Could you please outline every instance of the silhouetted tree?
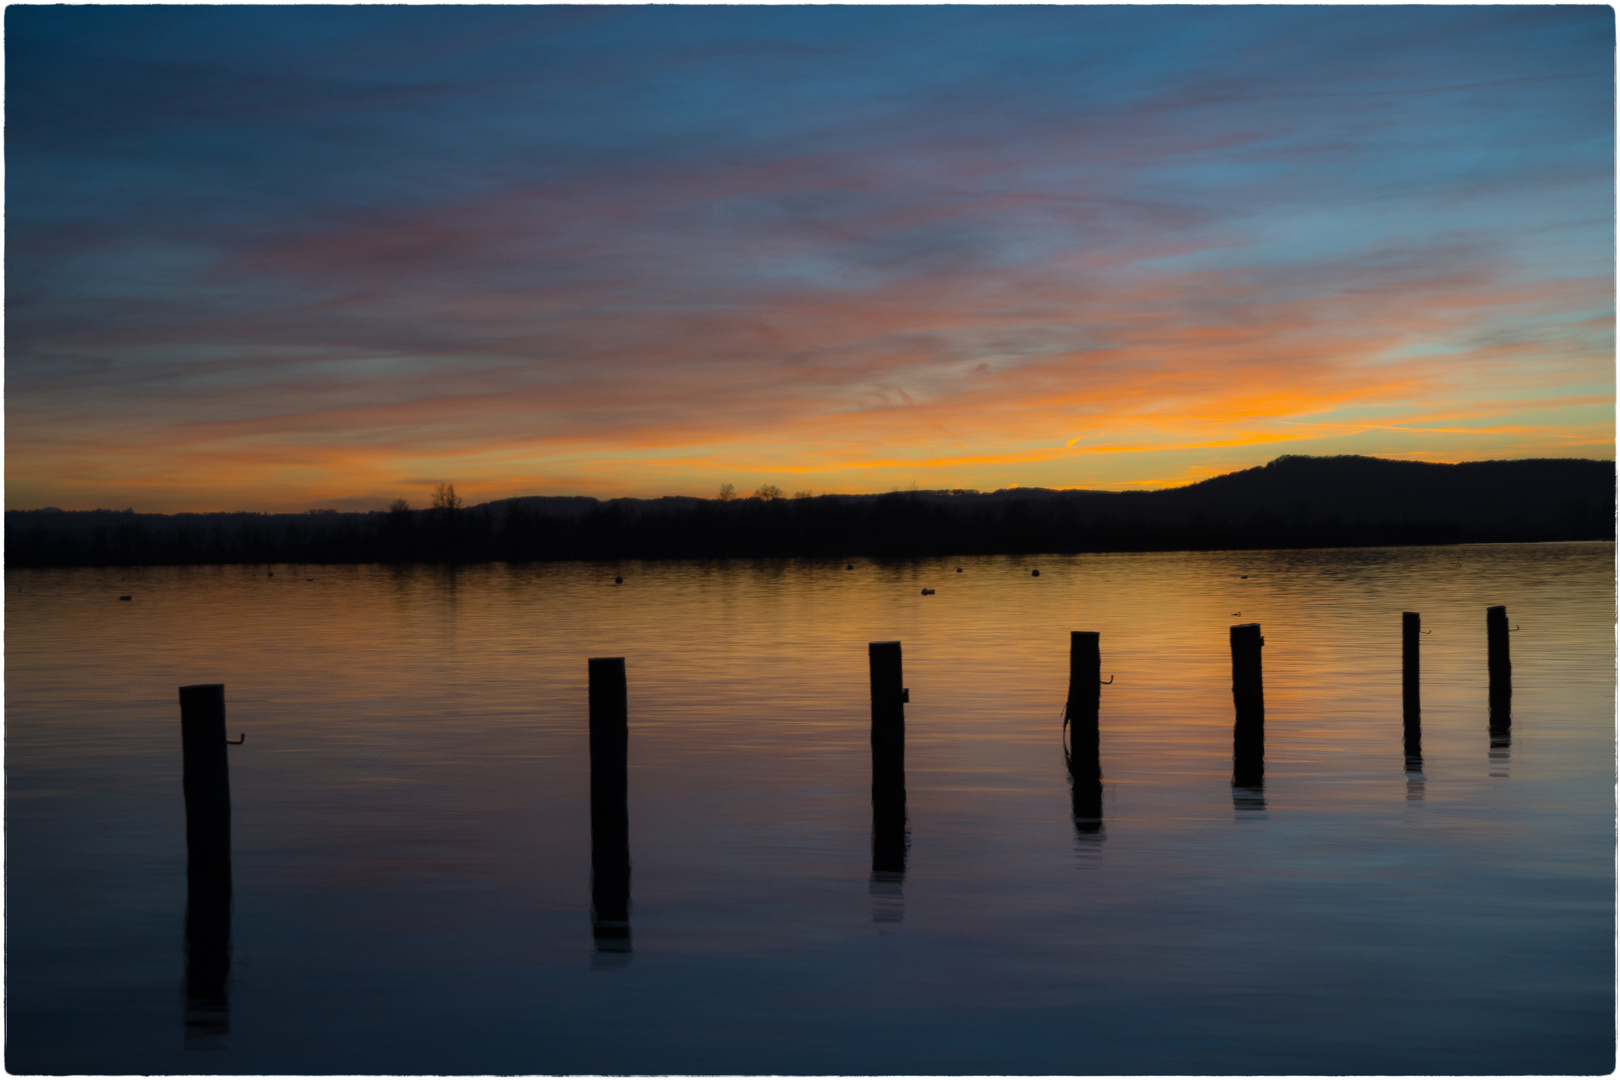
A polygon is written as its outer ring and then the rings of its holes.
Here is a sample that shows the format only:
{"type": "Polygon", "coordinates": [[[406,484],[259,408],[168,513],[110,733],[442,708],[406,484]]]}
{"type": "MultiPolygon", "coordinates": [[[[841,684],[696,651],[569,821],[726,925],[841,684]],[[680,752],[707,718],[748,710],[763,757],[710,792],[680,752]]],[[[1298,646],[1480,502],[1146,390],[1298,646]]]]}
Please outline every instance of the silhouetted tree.
{"type": "Polygon", "coordinates": [[[916,556],[950,554],[1189,550],[1614,539],[1614,463],[1605,461],[1529,460],[1445,465],[1360,458],[1282,458],[1272,464],[1165,491],[1106,492],[1021,490],[984,494],[937,492],[779,499],[729,499],[507,500],[466,509],[447,482],[428,511],[412,511],[404,500],[372,514],[136,514],[132,511],[6,511],[7,565],[44,566],[275,562],[470,561],[509,559],[916,556]]]}
{"type": "Polygon", "coordinates": [[[450,510],[454,510],[462,507],[462,499],[456,494],[453,484],[442,482],[435,486],[432,495],[432,505],[436,508],[450,510]]]}

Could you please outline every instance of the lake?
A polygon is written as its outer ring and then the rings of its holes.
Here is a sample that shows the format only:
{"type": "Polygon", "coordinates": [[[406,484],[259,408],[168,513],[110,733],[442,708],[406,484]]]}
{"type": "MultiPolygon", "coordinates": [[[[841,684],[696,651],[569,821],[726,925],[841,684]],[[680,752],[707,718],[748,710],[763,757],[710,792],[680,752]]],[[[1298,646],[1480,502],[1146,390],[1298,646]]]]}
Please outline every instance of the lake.
{"type": "Polygon", "coordinates": [[[7,1067],[23,1073],[1356,1073],[1603,1073],[1615,1065],[1615,555],[1613,543],[946,559],[942,560],[395,566],[240,566],[6,571],[7,1067]],[[233,816],[229,970],[215,1000],[186,982],[187,863],[177,687],[225,683],[233,816]],[[624,656],[628,685],[629,940],[593,937],[587,658],[624,656]],[[906,720],[904,871],[875,873],[867,645],[902,642],[906,720]],[[1100,820],[1076,820],[1062,719],[1072,630],[1101,633],[1100,820]],[[1250,622],[1264,629],[1264,789],[1234,788],[1231,624],[1250,622]],[[1489,733],[1485,608],[1507,605],[1513,678],[1511,734],[1489,733]],[[1422,763],[1403,752],[1401,612],[1422,613],[1422,763]]]}

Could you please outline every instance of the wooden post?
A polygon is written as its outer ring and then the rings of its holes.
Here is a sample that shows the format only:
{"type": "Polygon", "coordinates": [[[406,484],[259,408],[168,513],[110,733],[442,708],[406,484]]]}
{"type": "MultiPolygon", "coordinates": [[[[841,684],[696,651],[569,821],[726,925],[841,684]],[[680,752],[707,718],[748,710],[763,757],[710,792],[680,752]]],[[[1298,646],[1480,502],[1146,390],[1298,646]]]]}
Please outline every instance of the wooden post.
{"type": "Polygon", "coordinates": [[[870,642],[869,651],[871,703],[871,728],[870,737],[873,759],[873,807],[898,807],[903,821],[905,801],[904,772],[904,706],[909,696],[903,685],[901,642],[870,642]]]}
{"type": "Polygon", "coordinates": [[[904,729],[904,705],[908,696],[903,684],[901,642],[897,641],[869,642],[869,658],[872,725],[871,740],[873,746],[892,746],[900,748],[903,763],[904,729]]]}
{"type": "Polygon", "coordinates": [[[1420,655],[1419,650],[1421,627],[1420,614],[1415,612],[1402,612],[1402,688],[1403,716],[1409,725],[1418,722],[1420,715],[1420,655]]]}
{"type": "Polygon", "coordinates": [[[899,887],[904,878],[908,845],[904,759],[904,707],[909,695],[903,685],[901,642],[869,642],[871,725],[873,831],[871,891],[875,901],[890,901],[874,907],[875,921],[899,921],[901,917],[899,887]]]}
{"type": "Polygon", "coordinates": [[[186,809],[188,864],[212,866],[223,862],[228,868],[230,846],[230,802],[226,740],[224,684],[200,684],[180,687],[183,761],[183,788],[186,809]]]}
{"type": "Polygon", "coordinates": [[[1421,614],[1414,612],[1402,612],[1402,676],[1403,740],[1407,772],[1422,772],[1421,748],[1420,663],[1419,645],[1421,630],[1421,614]]]}
{"type": "Polygon", "coordinates": [[[180,686],[183,765],[183,787],[187,827],[187,905],[185,919],[185,1033],[188,1044],[207,1044],[227,1034],[232,891],[230,848],[230,811],[224,689],[222,683],[180,686]]]}
{"type": "Polygon", "coordinates": [[[591,785],[592,868],[592,924],[596,948],[603,952],[630,952],[629,920],[630,868],[628,837],[627,774],[628,713],[625,662],[622,657],[589,659],[589,726],[591,785]]]}
{"type": "Polygon", "coordinates": [[[1500,678],[1505,681],[1511,679],[1511,665],[1509,651],[1509,628],[1505,605],[1487,607],[1488,655],[1488,667],[1493,687],[1500,678]]]}
{"type": "Polygon", "coordinates": [[[1230,643],[1232,659],[1233,694],[1235,710],[1233,788],[1258,789],[1263,786],[1264,768],[1264,713],[1261,650],[1264,643],[1259,623],[1230,626],[1230,643]]]}
{"type": "Polygon", "coordinates": [[[1072,631],[1070,646],[1070,671],[1066,713],[1070,723],[1072,739],[1079,740],[1085,733],[1095,740],[1098,726],[1100,706],[1100,634],[1095,632],[1072,631]]]}
{"type": "Polygon", "coordinates": [[[1492,746],[1502,748],[1509,746],[1511,741],[1511,716],[1512,676],[1509,645],[1509,628],[1505,605],[1487,607],[1487,631],[1489,690],[1489,723],[1492,746]]]}

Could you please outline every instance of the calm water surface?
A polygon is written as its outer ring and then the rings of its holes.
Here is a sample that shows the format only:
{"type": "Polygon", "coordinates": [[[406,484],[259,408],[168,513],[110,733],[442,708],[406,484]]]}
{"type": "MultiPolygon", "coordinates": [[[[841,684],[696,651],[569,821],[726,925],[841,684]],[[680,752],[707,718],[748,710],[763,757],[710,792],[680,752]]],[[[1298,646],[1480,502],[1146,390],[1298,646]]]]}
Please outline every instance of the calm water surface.
{"type": "Polygon", "coordinates": [[[998,558],[897,563],[749,562],[469,567],[216,567],[6,572],[7,1064],[13,1072],[94,1073],[1540,1073],[1607,1072],[1614,1066],[1615,548],[1607,543],[1329,551],[998,558]],[[226,683],[234,818],[234,902],[227,1014],[188,1028],[183,988],[186,867],[176,686],[226,683]],[[632,952],[598,953],[592,938],[586,658],[627,657],[632,952]],[[904,642],[910,847],[902,884],[873,884],[867,642],[904,642]],[[1061,741],[1070,630],[1101,632],[1103,822],[1077,827],[1061,741]],[[1253,621],[1265,629],[1266,754],[1263,802],[1233,798],[1229,624],[1253,621]],[[1492,747],[1488,732],[1485,606],[1508,605],[1514,680],[1511,746],[1492,747]],[[1401,744],[1401,611],[1423,615],[1423,768],[1409,773],[1401,744]]]}

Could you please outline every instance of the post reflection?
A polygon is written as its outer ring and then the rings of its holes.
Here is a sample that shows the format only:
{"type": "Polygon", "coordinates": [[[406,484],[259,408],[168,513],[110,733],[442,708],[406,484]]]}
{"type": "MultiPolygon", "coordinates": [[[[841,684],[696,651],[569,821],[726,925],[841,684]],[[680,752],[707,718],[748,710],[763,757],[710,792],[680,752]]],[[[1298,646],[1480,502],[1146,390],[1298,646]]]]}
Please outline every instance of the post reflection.
{"type": "Polygon", "coordinates": [[[904,913],[903,885],[910,842],[902,762],[898,768],[879,760],[884,754],[874,747],[872,869],[869,885],[874,923],[902,922],[904,913]]]}
{"type": "Polygon", "coordinates": [[[1489,708],[1489,742],[1492,760],[1506,760],[1511,746],[1511,690],[1501,694],[1492,693],[1489,708]]]}
{"type": "Polygon", "coordinates": [[[1098,744],[1094,738],[1086,749],[1075,743],[1066,753],[1066,762],[1071,788],[1072,814],[1077,841],[1084,846],[1096,846],[1104,839],[1102,797],[1103,790],[1098,744]]]}
{"type": "Polygon", "coordinates": [[[1406,797],[1409,801],[1422,801],[1425,796],[1426,779],[1423,772],[1423,762],[1421,738],[1421,718],[1416,708],[1408,708],[1403,715],[1403,745],[1407,788],[1406,797]]]}
{"type": "Polygon", "coordinates": [[[1504,708],[1500,714],[1493,712],[1491,719],[1488,759],[1490,764],[1489,773],[1492,777],[1505,778],[1509,775],[1509,766],[1511,755],[1511,743],[1510,720],[1504,708]]]}
{"type": "Polygon", "coordinates": [[[1424,801],[1427,782],[1423,772],[1423,760],[1418,728],[1414,725],[1408,729],[1405,744],[1405,761],[1406,797],[1408,801],[1424,801]]]}
{"type": "Polygon", "coordinates": [[[1233,809],[1243,815],[1266,811],[1264,787],[1263,747],[1253,748],[1234,746],[1234,774],[1232,784],[1233,809]]]}
{"type": "Polygon", "coordinates": [[[621,955],[627,960],[632,948],[629,918],[630,896],[630,870],[626,829],[593,828],[592,929],[597,953],[621,955]]]}
{"type": "Polygon", "coordinates": [[[228,982],[231,958],[230,954],[232,887],[229,849],[200,857],[195,850],[188,862],[185,926],[185,1008],[184,1023],[185,1041],[187,1049],[206,1049],[222,1047],[229,1030],[228,982]]]}
{"type": "Polygon", "coordinates": [[[910,839],[906,808],[904,749],[904,704],[908,696],[903,686],[901,647],[898,641],[869,643],[872,718],[871,728],[873,825],[872,838],[872,870],[869,885],[874,923],[900,923],[904,914],[903,885],[910,839]]]}

